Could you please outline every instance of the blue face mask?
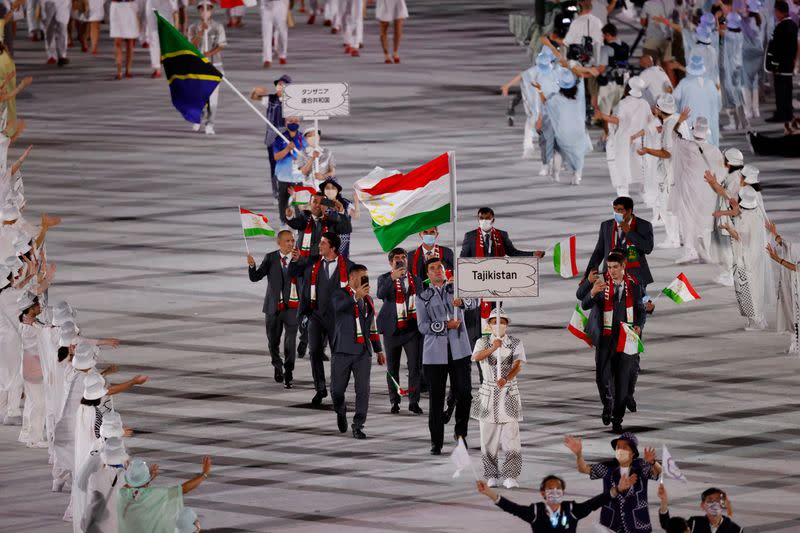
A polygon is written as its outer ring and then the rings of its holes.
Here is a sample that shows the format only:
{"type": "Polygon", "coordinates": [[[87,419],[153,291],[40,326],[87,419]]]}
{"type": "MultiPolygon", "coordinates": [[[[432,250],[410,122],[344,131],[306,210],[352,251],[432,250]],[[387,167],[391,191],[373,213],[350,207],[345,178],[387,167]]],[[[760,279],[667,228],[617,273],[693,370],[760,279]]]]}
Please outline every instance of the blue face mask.
{"type": "Polygon", "coordinates": [[[425,245],[429,246],[433,246],[436,240],[436,235],[429,234],[425,234],[423,235],[422,236],[422,240],[425,245]]]}
{"type": "Polygon", "coordinates": [[[616,212],[614,212],[614,219],[618,224],[622,223],[624,219],[624,215],[620,213],[616,212]]]}
{"type": "Polygon", "coordinates": [[[291,124],[287,124],[287,128],[289,131],[294,132],[298,131],[299,127],[299,124],[295,123],[289,123],[291,124]]]}

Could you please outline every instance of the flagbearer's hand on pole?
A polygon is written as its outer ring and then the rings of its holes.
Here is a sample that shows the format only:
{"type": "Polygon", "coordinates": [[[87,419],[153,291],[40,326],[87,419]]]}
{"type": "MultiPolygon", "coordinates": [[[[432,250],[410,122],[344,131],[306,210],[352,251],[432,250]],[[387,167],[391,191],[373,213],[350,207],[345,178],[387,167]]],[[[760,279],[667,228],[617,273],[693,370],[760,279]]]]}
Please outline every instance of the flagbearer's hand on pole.
{"type": "Polygon", "coordinates": [[[495,491],[488,487],[486,481],[482,480],[476,480],[477,491],[484,495],[492,501],[497,501],[498,495],[495,491]]]}
{"type": "Polygon", "coordinates": [[[247,260],[248,266],[254,268],[256,265],[256,263],[252,255],[247,254],[247,260]]]}
{"type": "Polygon", "coordinates": [[[459,328],[461,321],[458,319],[454,319],[447,320],[447,328],[451,330],[455,330],[459,328]]]}
{"type": "Polygon", "coordinates": [[[545,255],[545,251],[539,250],[537,250],[533,252],[533,256],[539,258],[543,258],[545,255]]]}
{"type": "Polygon", "coordinates": [[[384,352],[377,352],[377,361],[380,366],[384,366],[386,364],[386,360],[384,352]]]}
{"type": "Polygon", "coordinates": [[[463,300],[460,298],[457,297],[453,299],[453,306],[456,307],[462,307],[463,305],[463,300]]]}

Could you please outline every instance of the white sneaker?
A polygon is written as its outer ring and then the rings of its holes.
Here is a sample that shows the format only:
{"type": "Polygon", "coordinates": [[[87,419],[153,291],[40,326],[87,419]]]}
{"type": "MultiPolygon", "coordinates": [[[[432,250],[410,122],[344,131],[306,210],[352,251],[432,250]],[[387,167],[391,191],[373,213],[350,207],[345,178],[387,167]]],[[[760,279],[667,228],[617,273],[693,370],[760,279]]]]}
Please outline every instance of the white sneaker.
{"type": "Polygon", "coordinates": [[[73,516],[71,507],[68,507],[65,511],[64,516],[63,514],[62,520],[66,522],[72,522],[73,520],[73,516]]]}
{"type": "Polygon", "coordinates": [[[211,125],[206,125],[205,128],[205,134],[208,135],[215,135],[215,131],[213,126],[211,125]]]}
{"type": "Polygon", "coordinates": [[[656,248],[663,249],[675,249],[680,248],[680,243],[677,243],[673,241],[665,240],[658,244],[656,248]]]}
{"type": "Polygon", "coordinates": [[[676,260],[674,264],[681,265],[686,264],[693,263],[699,260],[699,256],[696,250],[689,250],[684,256],[676,260]]]}
{"type": "Polygon", "coordinates": [[[749,323],[745,328],[745,331],[762,331],[766,329],[767,325],[766,321],[763,319],[759,321],[748,319],[749,323]]]}
{"type": "Polygon", "coordinates": [[[61,480],[53,480],[51,491],[54,492],[62,492],[64,487],[65,481],[61,480]]]}
{"type": "Polygon", "coordinates": [[[192,125],[192,129],[194,132],[198,132],[202,126],[198,123],[192,125]]]}
{"type": "Polygon", "coordinates": [[[503,485],[506,489],[510,489],[519,488],[519,485],[516,479],[510,478],[506,478],[503,484],[503,485]]]}
{"type": "Polygon", "coordinates": [[[539,172],[538,175],[542,177],[547,176],[549,173],[549,169],[547,165],[542,165],[542,167],[539,172]]]}
{"type": "Polygon", "coordinates": [[[582,175],[581,171],[576,171],[573,176],[573,177],[571,181],[571,185],[575,186],[580,185],[581,181],[582,175]]]}
{"type": "Polygon", "coordinates": [[[495,478],[491,478],[487,479],[487,486],[491,488],[496,488],[498,485],[498,480],[495,478]]]}

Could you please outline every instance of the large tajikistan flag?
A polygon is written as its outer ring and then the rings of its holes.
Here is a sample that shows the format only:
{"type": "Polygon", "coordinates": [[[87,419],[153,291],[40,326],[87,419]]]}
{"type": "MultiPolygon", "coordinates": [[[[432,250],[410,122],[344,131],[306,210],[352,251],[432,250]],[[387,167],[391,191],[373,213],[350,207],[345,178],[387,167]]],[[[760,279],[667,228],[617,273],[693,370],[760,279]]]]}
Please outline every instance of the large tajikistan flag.
{"type": "Polygon", "coordinates": [[[373,230],[383,250],[388,252],[399,244],[408,236],[451,221],[451,172],[448,153],[445,153],[406,174],[377,167],[354,185],[357,197],[370,213],[373,225],[373,230]]]}

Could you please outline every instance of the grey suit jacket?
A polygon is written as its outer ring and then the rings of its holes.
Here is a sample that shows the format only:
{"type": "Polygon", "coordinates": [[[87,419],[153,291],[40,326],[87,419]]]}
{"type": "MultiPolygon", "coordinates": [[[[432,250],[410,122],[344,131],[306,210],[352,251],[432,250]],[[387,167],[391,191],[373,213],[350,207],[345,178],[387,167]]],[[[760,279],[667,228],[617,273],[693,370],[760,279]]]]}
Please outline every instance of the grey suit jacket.
{"type": "Polygon", "coordinates": [[[277,306],[282,301],[288,302],[291,289],[291,278],[288,267],[285,273],[282,267],[279,251],[274,251],[266,254],[262,262],[258,267],[249,267],[248,272],[250,281],[257,282],[266,277],[268,283],[262,310],[265,314],[272,315],[278,312],[277,306]]]}
{"type": "MultiPolygon", "coordinates": [[[[456,360],[471,356],[472,349],[464,320],[464,313],[462,308],[453,308],[453,285],[449,283],[444,286],[444,299],[432,285],[419,292],[417,299],[417,322],[419,331],[423,334],[423,364],[448,364],[448,343],[450,347],[452,359],[456,360]],[[447,328],[447,318],[456,318],[461,320],[460,327],[454,331],[447,328]]],[[[478,303],[471,299],[464,299],[464,309],[475,309],[478,303]]]]}
{"type": "Polygon", "coordinates": [[[365,341],[363,345],[356,342],[356,326],[354,312],[354,305],[356,301],[345,289],[338,289],[331,295],[331,305],[334,317],[333,354],[359,355],[363,353],[371,354],[383,351],[380,340],[370,341],[370,329],[374,314],[374,305],[369,297],[365,298],[364,307],[365,313],[360,313],[359,320],[361,324],[361,330],[365,341]]]}

